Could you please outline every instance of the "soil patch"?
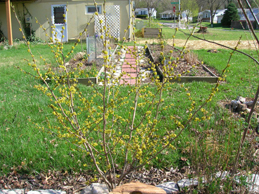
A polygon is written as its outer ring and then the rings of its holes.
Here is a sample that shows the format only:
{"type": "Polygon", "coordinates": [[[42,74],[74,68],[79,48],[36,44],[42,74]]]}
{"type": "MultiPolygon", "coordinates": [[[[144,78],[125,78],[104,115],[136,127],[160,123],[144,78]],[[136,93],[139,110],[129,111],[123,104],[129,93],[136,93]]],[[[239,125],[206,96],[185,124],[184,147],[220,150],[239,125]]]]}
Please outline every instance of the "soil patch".
{"type": "MultiPolygon", "coordinates": [[[[174,74],[176,75],[180,74],[184,76],[213,76],[207,71],[205,71],[203,66],[207,67],[201,63],[198,59],[197,55],[191,52],[185,53],[184,53],[181,58],[181,51],[169,45],[165,45],[163,49],[162,50],[161,45],[155,44],[149,45],[149,47],[154,58],[154,63],[159,65],[160,69],[162,69],[164,65],[165,66],[173,69],[174,74]],[[165,57],[167,61],[166,60],[163,65],[161,62],[163,57],[159,54],[163,51],[165,57]],[[172,63],[170,64],[167,62],[170,56],[171,58],[172,56],[172,63]]],[[[215,69],[209,68],[211,72],[215,74],[215,75],[219,75],[215,69]]]]}
{"type": "MultiPolygon", "coordinates": [[[[190,40],[187,42],[186,49],[194,50],[207,49],[225,49],[225,48],[215,44],[200,40],[190,40]]],[[[241,42],[239,46],[237,47],[240,49],[249,49],[254,50],[257,48],[252,40],[248,41],[241,40],[241,42]]],[[[177,47],[182,47],[185,45],[186,41],[187,40],[179,39],[175,39],[173,42],[173,39],[170,39],[166,40],[167,44],[172,45],[173,45],[174,42],[177,47]]],[[[233,48],[236,46],[237,42],[236,40],[234,41],[213,41],[215,42],[233,48]]],[[[156,39],[141,40],[141,39],[137,41],[139,44],[145,44],[146,42],[149,44],[158,43],[161,41],[156,39]]]]}
{"type": "MultiPolygon", "coordinates": [[[[79,191],[83,189],[89,185],[94,177],[93,172],[81,172],[53,171],[49,171],[48,173],[24,174],[18,173],[15,168],[12,172],[0,177],[0,189],[23,189],[27,192],[31,190],[50,189],[66,191],[66,193],[74,193],[79,191]]],[[[128,183],[132,180],[139,181],[146,184],[154,186],[166,181],[173,181],[177,182],[186,176],[187,171],[184,169],[189,169],[184,167],[181,170],[172,168],[170,169],[162,169],[152,168],[148,170],[146,169],[139,170],[128,175],[123,179],[122,184],[128,183]]],[[[100,178],[96,182],[103,182],[100,178]]]]}

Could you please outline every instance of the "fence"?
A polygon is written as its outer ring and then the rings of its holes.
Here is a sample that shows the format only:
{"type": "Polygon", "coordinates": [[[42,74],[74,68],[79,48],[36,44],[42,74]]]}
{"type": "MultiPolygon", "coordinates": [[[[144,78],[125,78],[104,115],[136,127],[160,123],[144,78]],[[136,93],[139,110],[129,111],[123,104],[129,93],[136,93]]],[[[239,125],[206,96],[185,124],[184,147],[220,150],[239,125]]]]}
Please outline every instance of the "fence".
{"type": "Polygon", "coordinates": [[[103,44],[101,39],[100,39],[98,35],[94,35],[96,36],[87,36],[86,41],[86,48],[88,56],[88,62],[90,62],[96,60],[101,57],[103,48],[103,44]]]}

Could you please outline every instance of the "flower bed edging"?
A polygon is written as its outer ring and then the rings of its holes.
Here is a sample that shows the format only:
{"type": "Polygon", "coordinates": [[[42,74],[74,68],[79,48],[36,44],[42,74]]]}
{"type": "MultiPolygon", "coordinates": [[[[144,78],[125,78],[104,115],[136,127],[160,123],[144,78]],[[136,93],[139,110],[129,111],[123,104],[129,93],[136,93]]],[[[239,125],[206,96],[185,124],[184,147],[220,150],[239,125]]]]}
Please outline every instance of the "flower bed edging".
{"type": "MultiPolygon", "coordinates": [[[[167,78],[169,82],[173,82],[184,83],[196,81],[204,81],[210,83],[217,83],[218,79],[218,76],[217,76],[209,70],[206,66],[202,65],[203,69],[208,72],[211,76],[181,76],[180,78],[168,77],[167,78]]],[[[161,83],[165,78],[165,75],[164,77],[162,70],[157,66],[156,65],[156,70],[158,75],[159,75],[161,83]]],[[[154,62],[154,58],[151,52],[149,47],[147,47],[146,50],[146,55],[147,53],[149,57],[152,62],[154,62]]]]}

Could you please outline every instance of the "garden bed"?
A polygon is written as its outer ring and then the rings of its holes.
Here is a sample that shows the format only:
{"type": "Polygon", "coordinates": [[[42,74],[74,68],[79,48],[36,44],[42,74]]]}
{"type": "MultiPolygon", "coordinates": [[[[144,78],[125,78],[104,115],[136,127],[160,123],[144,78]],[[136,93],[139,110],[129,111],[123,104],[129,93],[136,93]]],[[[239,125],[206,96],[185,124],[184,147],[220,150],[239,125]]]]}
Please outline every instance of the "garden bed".
{"type": "MultiPolygon", "coordinates": [[[[83,84],[88,86],[94,84],[98,84],[98,79],[100,76],[104,71],[103,63],[104,61],[103,56],[102,54],[98,56],[97,57],[96,59],[90,62],[87,59],[87,53],[85,52],[79,52],[70,60],[65,65],[69,72],[76,71],[82,71],[83,73],[77,79],[77,83],[83,84]],[[82,65],[79,69],[78,66],[81,62],[82,65]]],[[[56,68],[54,68],[54,72],[57,73],[58,73],[63,70],[62,69],[58,67],[56,68]]],[[[113,56],[117,49],[117,45],[112,54],[112,56],[113,56]]],[[[54,80],[49,79],[48,81],[50,82],[54,80]]]]}
{"type": "Polygon", "coordinates": [[[167,68],[173,68],[173,72],[175,76],[170,76],[169,79],[170,82],[186,82],[199,81],[203,81],[211,83],[216,83],[218,80],[217,72],[213,69],[202,64],[198,59],[196,55],[190,52],[189,53],[185,53],[183,54],[183,58],[180,57],[180,50],[173,47],[169,45],[165,45],[163,50],[164,56],[166,59],[163,65],[161,62],[161,54],[162,50],[161,45],[153,44],[154,45],[149,45],[146,51],[147,55],[149,55],[150,60],[155,64],[156,64],[157,71],[162,80],[163,80],[165,76],[163,73],[162,69],[165,64],[167,68]],[[172,58],[172,63],[170,64],[168,63],[170,55],[172,58]],[[177,75],[181,74],[179,75],[181,75],[180,79],[178,79],[177,75]],[[174,51],[171,55],[170,51],[174,51]]]}

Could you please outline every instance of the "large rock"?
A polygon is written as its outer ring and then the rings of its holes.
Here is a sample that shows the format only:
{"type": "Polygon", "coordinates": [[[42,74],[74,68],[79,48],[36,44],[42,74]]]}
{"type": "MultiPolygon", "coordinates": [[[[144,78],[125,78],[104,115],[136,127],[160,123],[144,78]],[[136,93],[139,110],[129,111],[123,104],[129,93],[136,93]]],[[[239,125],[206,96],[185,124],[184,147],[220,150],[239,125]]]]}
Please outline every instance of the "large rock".
{"type": "Polygon", "coordinates": [[[106,184],[96,183],[92,183],[91,185],[82,190],[81,190],[80,194],[107,194],[109,193],[108,188],[106,184]]]}
{"type": "Polygon", "coordinates": [[[183,179],[179,181],[177,182],[179,183],[177,183],[180,188],[188,187],[193,186],[197,186],[198,184],[198,180],[196,179],[191,179],[193,178],[189,179],[183,179]]]}
{"type": "Polygon", "coordinates": [[[66,192],[64,191],[58,190],[54,190],[50,189],[48,190],[40,190],[28,191],[27,194],[66,194],[66,192]]]}
{"type": "Polygon", "coordinates": [[[132,183],[128,183],[121,186],[116,187],[113,191],[108,194],[111,194],[145,194],[166,194],[166,193],[163,189],[150,185],[145,184],[138,182],[130,182],[132,183]]]}

